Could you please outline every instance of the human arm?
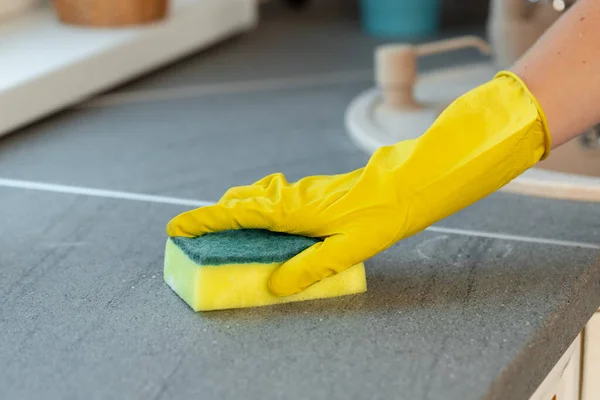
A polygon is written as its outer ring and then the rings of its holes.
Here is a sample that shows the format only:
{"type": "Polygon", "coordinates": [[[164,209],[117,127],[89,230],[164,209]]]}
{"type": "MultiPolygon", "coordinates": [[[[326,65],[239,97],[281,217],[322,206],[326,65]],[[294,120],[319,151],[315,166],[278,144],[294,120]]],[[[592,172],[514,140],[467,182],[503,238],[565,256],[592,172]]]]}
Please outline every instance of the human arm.
{"type": "Polygon", "coordinates": [[[552,147],[556,148],[600,122],[600,50],[598,46],[600,35],[600,2],[595,0],[577,0],[540,38],[515,64],[510,70],[519,75],[537,99],[545,113],[552,138],[552,147]]]}

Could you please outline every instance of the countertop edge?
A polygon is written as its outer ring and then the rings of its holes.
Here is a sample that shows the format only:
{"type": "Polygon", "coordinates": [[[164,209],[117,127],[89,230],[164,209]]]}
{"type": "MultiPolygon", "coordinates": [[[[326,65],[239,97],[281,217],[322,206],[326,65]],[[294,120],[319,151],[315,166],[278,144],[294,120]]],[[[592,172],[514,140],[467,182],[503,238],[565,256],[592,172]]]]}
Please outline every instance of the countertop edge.
{"type": "Polygon", "coordinates": [[[504,370],[490,387],[483,399],[488,400],[502,400],[507,398],[526,399],[531,396],[563,354],[583,329],[600,305],[600,256],[576,282],[570,290],[570,295],[564,298],[551,317],[534,334],[529,342],[517,355],[508,367],[504,370]],[[542,358],[538,355],[546,353],[545,361],[539,362],[542,358]],[[570,322],[565,324],[567,318],[570,322]]]}

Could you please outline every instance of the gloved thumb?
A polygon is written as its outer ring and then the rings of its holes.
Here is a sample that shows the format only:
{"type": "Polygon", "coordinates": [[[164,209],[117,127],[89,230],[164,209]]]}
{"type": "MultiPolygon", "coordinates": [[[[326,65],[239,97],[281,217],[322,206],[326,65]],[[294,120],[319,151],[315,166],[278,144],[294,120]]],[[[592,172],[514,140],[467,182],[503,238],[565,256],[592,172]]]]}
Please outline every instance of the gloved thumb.
{"type": "Polygon", "coordinates": [[[348,242],[345,235],[337,235],[325,239],[324,241],[317,243],[300,253],[283,264],[272,273],[268,283],[269,289],[275,296],[286,296],[298,293],[304,290],[310,286],[326,278],[341,272],[350,267],[360,262],[355,256],[348,252],[348,242]]]}

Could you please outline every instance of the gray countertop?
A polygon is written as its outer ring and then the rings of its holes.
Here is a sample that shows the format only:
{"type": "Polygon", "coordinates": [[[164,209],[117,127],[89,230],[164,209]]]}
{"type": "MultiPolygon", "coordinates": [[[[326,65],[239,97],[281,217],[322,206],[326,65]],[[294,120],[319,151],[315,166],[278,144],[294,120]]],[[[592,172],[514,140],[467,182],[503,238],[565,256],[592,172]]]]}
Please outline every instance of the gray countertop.
{"type": "MultiPolygon", "coordinates": [[[[240,398],[339,399],[524,399],[532,393],[600,304],[600,250],[429,230],[401,242],[367,262],[368,292],[360,295],[262,308],[195,314],[161,280],[166,221],[188,208],[175,205],[0,187],[0,217],[5,232],[0,237],[0,328],[1,392],[4,399],[156,399],[179,398],[226,399],[240,398]]],[[[351,98],[370,85],[368,70],[364,77],[340,83],[206,95],[201,86],[197,96],[154,101],[151,97],[127,104],[104,107],[81,107],[44,120],[0,141],[0,177],[214,201],[231,185],[246,184],[278,170],[293,179],[312,174],[344,172],[362,166],[367,158],[351,145],[343,129],[343,113],[351,98]]],[[[363,36],[353,24],[308,15],[269,16],[258,30],[111,93],[113,100],[126,91],[148,91],[218,81],[260,79],[370,68],[370,53],[376,41],[363,36]],[[327,29],[335,40],[318,39],[317,28],[327,29]]],[[[439,227],[592,243],[600,241],[600,208],[596,204],[538,199],[498,193],[439,223],[439,227]]]]}

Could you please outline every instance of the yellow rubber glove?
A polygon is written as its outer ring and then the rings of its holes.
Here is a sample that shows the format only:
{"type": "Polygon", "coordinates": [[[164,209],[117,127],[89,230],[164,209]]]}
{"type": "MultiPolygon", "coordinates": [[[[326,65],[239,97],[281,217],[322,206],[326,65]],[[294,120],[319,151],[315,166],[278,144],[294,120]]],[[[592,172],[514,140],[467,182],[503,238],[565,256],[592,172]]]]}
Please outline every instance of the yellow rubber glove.
{"type": "Polygon", "coordinates": [[[414,234],[492,193],[548,155],[552,146],[545,118],[536,100],[517,76],[509,72],[502,72],[489,82],[468,92],[452,103],[421,137],[381,148],[375,152],[365,167],[346,174],[331,176],[310,176],[289,184],[282,174],[270,175],[252,185],[232,188],[215,205],[197,209],[178,215],[167,226],[167,235],[191,237],[214,231],[245,228],[257,228],[323,238],[322,242],[316,244],[285,263],[273,273],[269,281],[269,288],[276,295],[282,296],[298,293],[316,282],[376,255],[398,241],[414,234]]]}

